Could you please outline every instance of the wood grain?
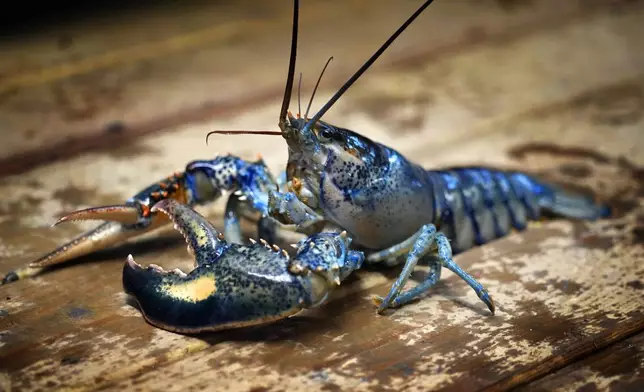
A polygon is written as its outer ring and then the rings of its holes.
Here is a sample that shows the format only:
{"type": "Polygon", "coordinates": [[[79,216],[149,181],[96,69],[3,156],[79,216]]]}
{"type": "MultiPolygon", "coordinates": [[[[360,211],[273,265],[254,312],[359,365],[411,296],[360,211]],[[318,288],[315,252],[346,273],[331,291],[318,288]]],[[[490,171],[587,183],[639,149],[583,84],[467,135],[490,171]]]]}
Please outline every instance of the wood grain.
{"type": "Polygon", "coordinates": [[[561,391],[573,389],[603,390],[607,389],[614,390],[627,390],[636,391],[644,388],[644,334],[640,333],[615,345],[610,348],[590,356],[568,367],[522,389],[528,391],[561,391]]]}
{"type": "MultiPolygon", "coordinates": [[[[620,325],[613,329],[598,336],[595,336],[577,345],[572,349],[562,354],[549,357],[542,362],[529,367],[526,371],[519,372],[488,387],[483,389],[485,391],[504,391],[525,385],[531,382],[563,368],[590,355],[594,354],[615,344],[627,340],[629,348],[633,346],[631,342],[639,343],[644,335],[644,320],[637,320],[636,322],[620,325]]],[[[619,351],[623,351],[623,345],[619,345],[608,352],[615,350],[619,351]]],[[[539,383],[547,386],[548,381],[543,381],[539,383]]],[[[632,374],[625,374],[625,376],[630,378],[632,374]]],[[[636,351],[636,355],[641,354],[636,351]]]]}

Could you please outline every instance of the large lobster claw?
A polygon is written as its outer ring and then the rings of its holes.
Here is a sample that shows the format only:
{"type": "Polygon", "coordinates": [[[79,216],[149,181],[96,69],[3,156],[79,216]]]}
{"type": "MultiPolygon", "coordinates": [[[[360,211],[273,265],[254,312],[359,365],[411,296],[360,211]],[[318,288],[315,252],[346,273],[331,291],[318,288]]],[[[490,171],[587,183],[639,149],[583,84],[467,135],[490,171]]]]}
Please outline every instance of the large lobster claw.
{"type": "Polygon", "coordinates": [[[362,253],[348,250],[350,242],[345,233],[321,233],[302,241],[295,257],[291,259],[287,253],[263,241],[248,246],[226,242],[221,234],[202,216],[188,206],[172,200],[162,200],[151,209],[168,215],[185,238],[190,251],[195,257],[195,268],[187,274],[179,270],[166,271],[157,265],[142,267],[129,255],[123,269],[123,289],[135,298],[146,320],[151,324],[163,329],[183,333],[192,333],[242,327],[266,323],[287,317],[307,308],[322,304],[332,289],[354,270],[360,268],[364,259],[362,253]]]}

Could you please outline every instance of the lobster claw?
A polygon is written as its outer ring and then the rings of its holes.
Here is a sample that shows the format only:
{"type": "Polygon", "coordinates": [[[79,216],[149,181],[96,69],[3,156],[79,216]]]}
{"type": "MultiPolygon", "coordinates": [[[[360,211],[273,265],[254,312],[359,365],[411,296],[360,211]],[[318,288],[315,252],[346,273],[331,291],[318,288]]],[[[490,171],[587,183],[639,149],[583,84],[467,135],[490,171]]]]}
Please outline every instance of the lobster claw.
{"type": "Polygon", "coordinates": [[[226,329],[262,324],[282,319],[295,314],[306,308],[321,305],[340,281],[362,264],[363,254],[349,250],[346,235],[325,233],[310,237],[302,242],[297,254],[293,259],[284,251],[263,241],[248,246],[226,242],[220,232],[202,216],[187,205],[168,199],[158,203],[151,209],[169,215],[178,231],[185,237],[189,249],[195,258],[195,268],[187,274],[177,269],[168,271],[156,265],[144,267],[135,262],[130,254],[123,268],[123,285],[125,292],[134,297],[144,317],[150,324],[169,331],[184,333],[193,333],[226,329]]]}
{"type": "Polygon", "coordinates": [[[146,205],[119,205],[95,207],[76,211],[64,216],[57,221],[54,226],[64,222],[86,220],[102,220],[107,221],[93,230],[83,234],[66,244],[45,255],[39,259],[29,264],[30,268],[50,266],[103,249],[162,226],[168,222],[167,217],[157,214],[152,214],[146,205]]]}
{"type": "Polygon", "coordinates": [[[127,204],[123,205],[102,206],[75,211],[60,218],[53,226],[65,222],[87,220],[102,220],[106,221],[94,229],[80,235],[69,242],[44,255],[26,266],[7,273],[0,281],[0,285],[5,284],[37,275],[48,267],[107,248],[160,227],[168,222],[167,217],[162,214],[152,214],[146,205],[127,204]]]}
{"type": "Polygon", "coordinates": [[[171,216],[177,230],[184,236],[188,245],[189,252],[195,256],[195,269],[188,274],[178,269],[167,271],[161,267],[153,264],[147,267],[141,267],[130,254],[123,268],[122,280],[124,291],[135,298],[145,317],[150,323],[167,330],[178,331],[194,331],[208,325],[212,324],[213,310],[219,310],[220,314],[225,312],[219,302],[224,296],[218,292],[218,277],[223,280],[224,276],[218,276],[217,271],[212,268],[212,264],[228,246],[221,238],[223,237],[205,218],[187,206],[170,200],[163,200],[152,207],[153,212],[161,211],[163,215],[171,216]]]}
{"type": "Polygon", "coordinates": [[[51,226],[55,226],[63,222],[85,220],[102,220],[132,225],[137,223],[141,219],[141,215],[149,214],[148,210],[142,207],[138,207],[134,205],[114,205],[110,206],[103,206],[84,209],[72,212],[62,217],[51,226]]]}
{"type": "Polygon", "coordinates": [[[185,237],[189,250],[195,257],[195,268],[186,274],[177,269],[168,272],[156,265],[144,267],[135,262],[130,254],[123,268],[123,283],[124,291],[135,298],[144,317],[151,324],[169,331],[188,333],[246,326],[269,321],[299,312],[302,306],[311,303],[300,277],[291,275],[288,271],[288,256],[260,245],[253,245],[250,251],[243,252],[244,246],[226,243],[221,234],[202,216],[188,206],[172,200],[163,200],[155,205],[151,210],[163,212],[171,217],[176,229],[185,237]]]}

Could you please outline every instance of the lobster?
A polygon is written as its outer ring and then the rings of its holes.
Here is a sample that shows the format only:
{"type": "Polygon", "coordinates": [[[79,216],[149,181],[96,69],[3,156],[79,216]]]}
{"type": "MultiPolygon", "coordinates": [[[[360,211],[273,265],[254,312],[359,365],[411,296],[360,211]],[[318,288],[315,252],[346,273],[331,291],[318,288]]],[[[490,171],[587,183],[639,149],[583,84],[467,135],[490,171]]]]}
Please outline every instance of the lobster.
{"type": "MultiPolygon", "coordinates": [[[[249,162],[231,156],[189,163],[185,172],[172,180],[173,193],[159,183],[143,191],[122,206],[100,207],[79,211],[64,217],[62,221],[81,219],[107,219],[111,221],[32,263],[33,267],[51,265],[109,245],[172,221],[188,242],[196,258],[195,269],[187,274],[177,270],[168,272],[155,265],[143,268],[129,256],[123,270],[124,289],[137,300],[146,319],[154,325],[170,330],[193,331],[229,328],[271,321],[291,315],[303,308],[320,305],[335,286],[365,263],[394,267],[405,262],[402,271],[385,297],[373,296],[378,313],[410,303],[430,291],[440,278],[443,266],[467,282],[493,315],[496,309],[493,299],[481,284],[453,261],[454,255],[526,228],[528,220],[538,220],[546,212],[568,218],[593,220],[610,216],[610,208],[583,195],[573,194],[521,172],[502,171],[481,167],[465,167],[428,170],[412,162],[399,152],[348,129],[324,122],[320,119],[398,37],[433,1],[428,0],[385,42],[312,118],[292,115],[288,108],[292,94],[297,48],[299,1],[294,0],[291,50],[286,85],[278,122],[280,131],[260,133],[282,136],[287,144],[288,158],[285,172],[276,181],[262,162],[249,162]],[[262,213],[258,229],[260,237],[275,238],[278,230],[286,227],[309,236],[297,244],[298,253],[291,259],[264,240],[260,244],[242,245],[237,216],[251,210],[262,213]],[[217,199],[223,190],[235,192],[226,205],[224,236],[190,207],[217,199]],[[429,265],[430,271],[426,279],[411,289],[403,290],[415,266],[421,262],[429,265]],[[324,232],[327,226],[335,226],[341,233],[324,232]]],[[[208,134],[248,134],[253,131],[213,131],[208,134]]]]}

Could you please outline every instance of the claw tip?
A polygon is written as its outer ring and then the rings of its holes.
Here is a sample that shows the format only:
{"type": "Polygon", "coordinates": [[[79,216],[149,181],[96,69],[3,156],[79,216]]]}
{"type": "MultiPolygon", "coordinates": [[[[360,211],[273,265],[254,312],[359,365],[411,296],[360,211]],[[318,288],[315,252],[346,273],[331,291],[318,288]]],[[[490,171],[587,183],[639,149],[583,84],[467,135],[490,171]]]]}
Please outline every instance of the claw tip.
{"type": "Polygon", "coordinates": [[[134,268],[140,268],[140,266],[134,259],[132,255],[133,254],[128,254],[127,259],[127,263],[129,267],[134,268]]]}
{"type": "Polygon", "coordinates": [[[60,218],[49,227],[54,227],[60,224],[61,223],[65,222],[68,219],[66,218],[68,217],[64,216],[60,218]]]}
{"type": "Polygon", "coordinates": [[[167,209],[167,204],[169,204],[171,199],[163,199],[155,204],[150,208],[150,212],[152,212],[163,211],[166,207],[167,209]]]}

